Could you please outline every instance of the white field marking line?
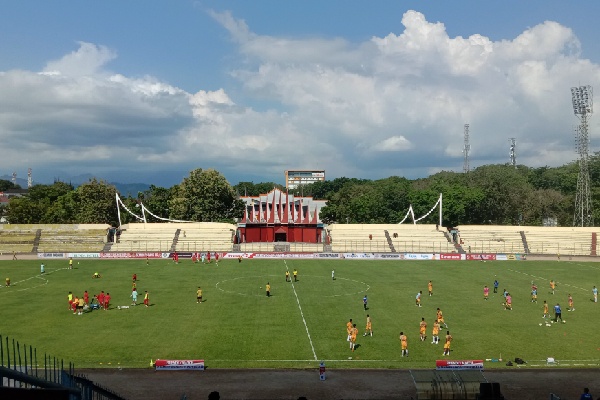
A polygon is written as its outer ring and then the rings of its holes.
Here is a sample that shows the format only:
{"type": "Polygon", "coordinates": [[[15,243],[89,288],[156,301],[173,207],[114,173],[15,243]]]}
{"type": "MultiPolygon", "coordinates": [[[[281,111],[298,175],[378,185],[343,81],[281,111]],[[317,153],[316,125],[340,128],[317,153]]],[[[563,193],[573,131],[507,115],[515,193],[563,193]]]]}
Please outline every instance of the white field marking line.
{"type": "MultiPolygon", "coordinates": [[[[48,279],[42,278],[45,276],[57,271],[61,270],[65,270],[68,268],[60,268],[46,273],[37,275],[12,283],[11,284],[11,288],[10,292],[18,292],[23,291],[34,289],[42,286],[48,284],[48,279]],[[19,286],[17,285],[32,279],[40,279],[44,282],[38,285],[25,288],[21,289],[12,289],[13,286],[19,286]]],[[[0,286],[0,289],[6,288],[4,286],[0,286]]],[[[9,292],[5,292],[5,293],[9,293],[9,292]]]]}
{"type": "MultiPolygon", "coordinates": [[[[259,294],[248,294],[231,291],[222,289],[219,285],[223,283],[240,279],[251,278],[274,277],[278,277],[278,275],[262,275],[258,276],[250,276],[238,277],[230,279],[223,280],[215,284],[216,288],[225,293],[236,294],[236,295],[247,296],[264,297],[259,294]]],[[[352,293],[339,294],[335,295],[326,295],[321,297],[325,298],[334,297],[349,296],[354,295],[368,291],[371,286],[363,282],[346,278],[335,278],[337,279],[344,280],[352,282],[359,283],[366,286],[366,290],[352,293]]],[[[327,276],[307,275],[302,275],[305,277],[313,277],[324,278],[331,279],[327,276]]]]}
{"type": "Polygon", "coordinates": [[[257,294],[248,294],[231,291],[225,290],[219,287],[220,284],[225,282],[237,280],[241,279],[252,278],[274,277],[276,277],[279,275],[261,275],[257,276],[245,276],[228,279],[219,282],[215,284],[215,287],[219,290],[225,293],[235,294],[237,295],[246,296],[263,297],[263,295],[257,294]]]}
{"type": "MultiPolygon", "coordinates": [[[[592,266],[593,265],[588,265],[580,263],[571,263],[574,265],[590,268],[598,270],[600,270],[600,268],[592,266]]],[[[587,264],[592,264],[590,263],[589,263],[587,264]]]]}
{"type": "MultiPolygon", "coordinates": [[[[300,312],[307,334],[310,344],[314,357],[314,361],[318,360],[313,344],[303,313],[299,300],[297,293],[295,289],[294,282],[290,279],[292,286],[293,291],[295,295],[300,312]]],[[[288,268],[286,260],[284,258],[284,263],[287,271],[289,272],[289,268],[288,268]]]]}
{"type": "MultiPolygon", "coordinates": [[[[341,278],[336,278],[336,280],[344,280],[352,282],[359,283],[366,286],[367,288],[363,291],[359,291],[354,293],[350,293],[333,295],[319,296],[323,298],[332,297],[353,296],[351,295],[361,294],[369,290],[370,289],[370,285],[366,284],[365,282],[354,280],[348,278],[344,278],[340,277],[341,278]]],[[[331,279],[331,278],[327,276],[313,275],[303,275],[303,277],[311,277],[324,278],[331,279]]]]}
{"type": "Polygon", "coordinates": [[[313,360],[311,359],[303,360],[298,359],[270,360],[263,359],[259,360],[246,360],[224,359],[217,359],[209,361],[213,362],[288,362],[292,363],[301,362],[321,362],[319,361],[328,362],[401,362],[404,360],[396,360],[364,359],[343,359],[335,360],[331,359],[319,360],[313,360]]]}
{"type": "MultiPolygon", "coordinates": [[[[511,269],[507,269],[507,270],[518,273],[523,274],[537,279],[546,280],[550,281],[549,280],[548,278],[541,277],[530,274],[523,272],[511,269]]],[[[581,290],[588,292],[590,290],[576,286],[563,283],[556,281],[556,283],[562,285],[567,286],[581,290]]]]}

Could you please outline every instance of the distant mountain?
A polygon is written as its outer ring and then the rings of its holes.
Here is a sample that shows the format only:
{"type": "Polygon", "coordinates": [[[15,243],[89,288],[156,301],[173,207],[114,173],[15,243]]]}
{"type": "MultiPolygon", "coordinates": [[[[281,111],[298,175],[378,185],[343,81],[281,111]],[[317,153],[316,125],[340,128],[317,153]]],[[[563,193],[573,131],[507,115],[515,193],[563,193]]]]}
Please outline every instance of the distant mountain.
{"type": "Polygon", "coordinates": [[[136,198],[137,198],[138,192],[143,192],[150,189],[150,184],[140,183],[127,183],[109,182],[110,184],[115,186],[122,197],[130,196],[136,198]]]}
{"type": "MultiPolygon", "coordinates": [[[[137,197],[138,192],[143,192],[149,189],[150,184],[142,183],[131,183],[109,182],[108,183],[116,187],[122,197],[132,196],[133,197],[137,197]]],[[[95,178],[95,176],[91,174],[80,174],[82,175],[73,176],[67,179],[59,179],[60,181],[72,184],[75,188],[95,178]]],[[[26,189],[27,187],[27,179],[17,178],[16,182],[21,188],[26,189]]],[[[1,175],[0,180],[5,180],[12,181],[12,176],[6,175],[1,175]]],[[[51,182],[46,183],[36,182],[34,180],[33,184],[51,184],[51,182]]],[[[104,179],[96,177],[99,181],[104,179]]]]}

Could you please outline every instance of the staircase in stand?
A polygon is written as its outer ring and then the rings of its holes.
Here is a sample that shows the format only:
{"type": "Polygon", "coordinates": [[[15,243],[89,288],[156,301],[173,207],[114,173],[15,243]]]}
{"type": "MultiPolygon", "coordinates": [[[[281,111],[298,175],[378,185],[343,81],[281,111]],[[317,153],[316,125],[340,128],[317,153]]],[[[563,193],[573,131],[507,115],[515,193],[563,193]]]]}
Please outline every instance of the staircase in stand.
{"type": "Polygon", "coordinates": [[[442,231],[448,242],[452,244],[459,254],[466,254],[466,252],[459,242],[455,242],[452,238],[451,234],[447,231],[446,230],[442,231]]]}
{"type": "Polygon", "coordinates": [[[104,245],[102,251],[102,252],[107,253],[105,252],[110,252],[113,244],[113,242],[107,241],[104,245]]]}
{"type": "Polygon", "coordinates": [[[170,250],[171,252],[175,252],[180,234],[181,233],[181,229],[177,229],[174,236],[170,250]]]}
{"type": "Polygon", "coordinates": [[[525,253],[525,254],[529,254],[530,252],[530,250],[527,241],[526,236],[524,231],[521,231],[519,232],[521,237],[525,253]]]}
{"type": "Polygon", "coordinates": [[[396,253],[396,251],[390,235],[388,230],[384,230],[384,232],[386,239],[388,243],[388,245],[392,253],[396,253]]]}
{"type": "Polygon", "coordinates": [[[32,252],[35,253],[37,253],[41,237],[41,229],[37,229],[33,244],[32,252]]]}

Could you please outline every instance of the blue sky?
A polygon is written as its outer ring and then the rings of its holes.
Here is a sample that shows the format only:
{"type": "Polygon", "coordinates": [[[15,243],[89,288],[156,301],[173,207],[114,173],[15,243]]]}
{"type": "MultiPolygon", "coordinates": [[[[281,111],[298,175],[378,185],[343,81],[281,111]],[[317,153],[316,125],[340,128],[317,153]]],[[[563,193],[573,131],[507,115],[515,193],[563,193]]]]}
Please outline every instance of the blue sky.
{"type": "MultiPolygon", "coordinates": [[[[216,168],[233,183],[243,180],[283,182],[284,169],[326,169],[328,179],[341,176],[375,178],[397,175],[416,179],[441,170],[462,171],[463,125],[471,124],[471,166],[508,162],[509,137],[517,137],[517,162],[530,166],[558,166],[575,159],[572,130],[578,121],[572,113],[569,88],[585,84],[600,88],[599,1],[525,1],[377,1],[160,1],[44,2],[24,1],[4,3],[0,19],[0,112],[0,176],[15,171],[22,178],[30,166],[37,182],[89,173],[117,182],[144,182],[171,187],[195,168],[216,168]]],[[[591,151],[598,149],[600,125],[593,116],[590,125],[591,151]]]]}

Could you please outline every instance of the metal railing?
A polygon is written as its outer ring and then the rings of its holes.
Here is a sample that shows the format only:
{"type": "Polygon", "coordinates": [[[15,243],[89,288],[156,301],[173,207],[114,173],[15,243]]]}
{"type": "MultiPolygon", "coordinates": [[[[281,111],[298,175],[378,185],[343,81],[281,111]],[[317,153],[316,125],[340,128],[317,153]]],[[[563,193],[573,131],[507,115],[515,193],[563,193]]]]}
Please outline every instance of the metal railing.
{"type": "Polygon", "coordinates": [[[59,389],[68,393],[71,399],[78,400],[124,400],[120,396],[107,389],[97,385],[80,375],[75,375],[75,368],[72,362],[65,363],[65,361],[41,352],[38,357],[37,349],[29,345],[21,344],[13,339],[0,335],[0,386],[5,388],[24,389],[59,389]]]}

